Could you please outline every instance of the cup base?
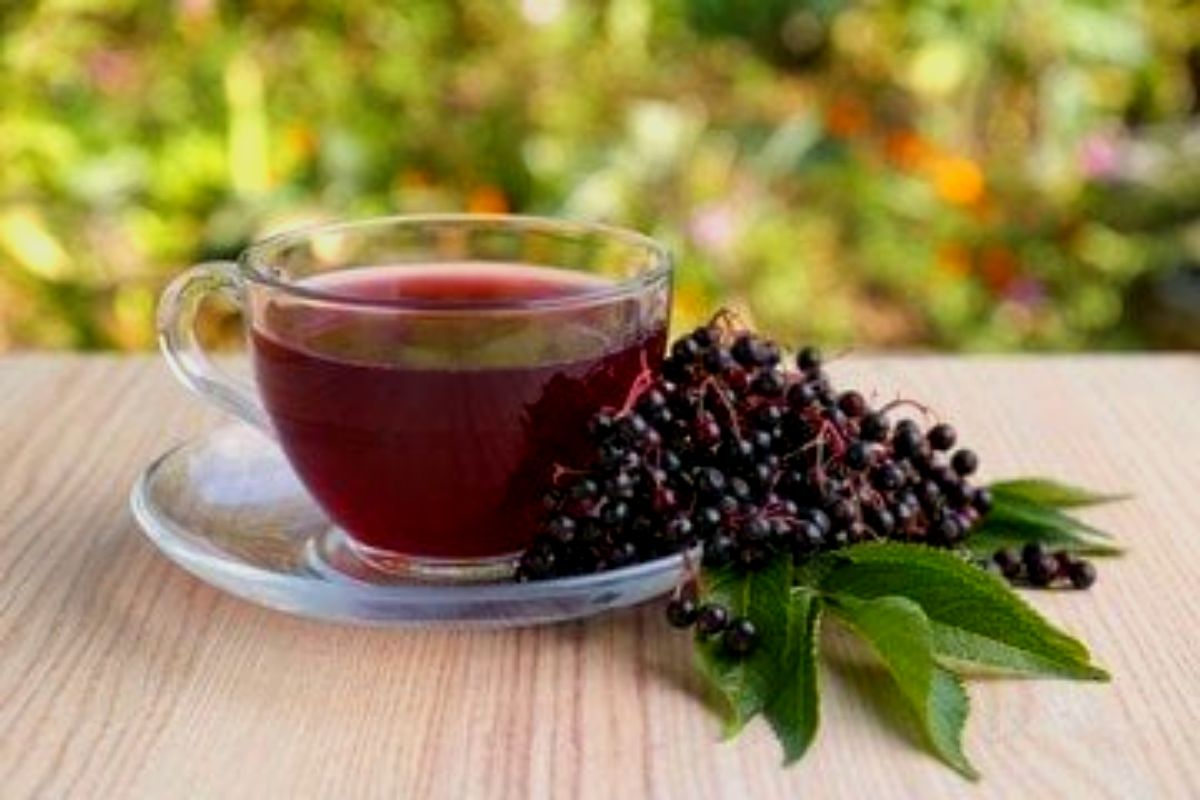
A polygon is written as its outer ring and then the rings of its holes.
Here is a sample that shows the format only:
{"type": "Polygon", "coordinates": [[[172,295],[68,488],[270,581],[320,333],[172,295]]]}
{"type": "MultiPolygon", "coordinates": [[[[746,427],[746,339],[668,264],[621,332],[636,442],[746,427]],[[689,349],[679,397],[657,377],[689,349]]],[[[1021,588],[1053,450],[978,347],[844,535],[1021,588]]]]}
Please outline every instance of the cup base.
{"type": "Polygon", "coordinates": [[[333,528],[315,544],[315,552],[310,554],[309,562],[320,572],[337,574],[360,581],[376,584],[421,582],[459,584],[493,582],[511,580],[516,570],[520,552],[493,557],[470,559],[444,559],[412,556],[376,549],[359,543],[341,529],[333,528]]]}

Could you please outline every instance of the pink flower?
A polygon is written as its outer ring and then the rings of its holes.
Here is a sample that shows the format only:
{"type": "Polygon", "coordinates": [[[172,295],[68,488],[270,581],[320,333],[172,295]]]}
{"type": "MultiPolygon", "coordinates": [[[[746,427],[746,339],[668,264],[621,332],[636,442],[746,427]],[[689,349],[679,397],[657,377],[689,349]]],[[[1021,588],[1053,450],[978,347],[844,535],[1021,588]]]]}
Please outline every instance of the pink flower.
{"type": "Polygon", "coordinates": [[[737,234],[737,222],[733,211],[727,204],[715,203],[702,206],[693,214],[688,224],[688,234],[699,249],[717,253],[726,253],[733,247],[737,234]]]}
{"type": "Polygon", "coordinates": [[[85,62],[89,77],[95,86],[102,91],[110,94],[130,91],[135,87],[138,77],[138,70],[136,59],[128,52],[108,49],[95,51],[88,55],[85,62]]]}
{"type": "Polygon", "coordinates": [[[1121,144],[1117,137],[1110,133],[1097,132],[1088,136],[1081,145],[1079,155],[1080,167],[1087,177],[1094,180],[1105,180],[1117,177],[1123,165],[1124,159],[1121,144]]]}
{"type": "Polygon", "coordinates": [[[565,0],[524,0],[521,4],[522,12],[526,19],[532,24],[539,26],[547,25],[558,19],[565,10],[565,0]]]}
{"type": "Polygon", "coordinates": [[[1034,308],[1043,305],[1047,299],[1047,292],[1043,283],[1033,278],[1025,277],[1016,279],[1012,282],[1005,293],[1009,300],[1021,306],[1028,308],[1034,308]]]}

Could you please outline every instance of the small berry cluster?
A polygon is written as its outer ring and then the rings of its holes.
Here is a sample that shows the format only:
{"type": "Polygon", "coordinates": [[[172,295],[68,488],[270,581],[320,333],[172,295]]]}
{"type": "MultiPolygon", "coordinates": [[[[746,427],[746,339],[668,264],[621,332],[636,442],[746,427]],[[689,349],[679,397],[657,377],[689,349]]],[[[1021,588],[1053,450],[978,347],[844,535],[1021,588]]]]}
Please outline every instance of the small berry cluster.
{"type": "Polygon", "coordinates": [[[1098,576],[1093,564],[1064,550],[1049,553],[1041,543],[1029,543],[1019,553],[1014,549],[1000,549],[983,565],[988,569],[1002,576],[1012,583],[1022,583],[1039,588],[1048,588],[1058,585],[1067,585],[1080,590],[1089,589],[1098,576]]]}
{"type": "Polygon", "coordinates": [[[911,418],[892,424],[887,413],[901,406],[922,406],[900,399],[873,410],[859,391],[835,391],[814,348],[800,350],[793,369],[786,368],[777,345],[718,319],[675,341],[657,376],[647,371],[637,379],[623,408],[598,412],[589,424],[596,455],[584,470],[557,468],[542,529],[519,561],[518,580],[534,580],[608,570],[703,544],[705,563],[755,569],[783,552],[802,562],[819,552],[870,540],[893,539],[956,548],[993,502],[987,489],[972,486],[969,479],[979,464],[974,451],[955,448],[955,429],[941,422],[925,431],[911,418]]]}
{"type": "Polygon", "coordinates": [[[741,657],[749,654],[758,643],[758,633],[752,621],[746,618],[732,617],[725,606],[715,603],[697,605],[694,584],[685,584],[666,606],[666,616],[672,626],[683,629],[695,626],[698,637],[708,639],[721,635],[721,645],[732,655],[741,657]]]}

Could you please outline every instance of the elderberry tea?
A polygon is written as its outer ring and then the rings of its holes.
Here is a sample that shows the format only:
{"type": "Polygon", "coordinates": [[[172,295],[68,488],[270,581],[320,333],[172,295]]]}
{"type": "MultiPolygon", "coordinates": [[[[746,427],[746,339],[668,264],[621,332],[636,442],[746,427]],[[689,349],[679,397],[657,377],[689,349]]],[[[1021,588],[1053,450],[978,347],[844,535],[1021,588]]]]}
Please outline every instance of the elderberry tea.
{"type": "Polygon", "coordinates": [[[562,270],[515,265],[455,264],[435,267],[373,267],[338,273],[305,285],[347,297],[433,301],[458,308],[450,315],[345,312],[342,308],[296,311],[287,303],[267,303],[252,333],[255,367],[262,398],[280,442],[304,484],[334,520],[372,550],[459,560],[516,552],[526,545],[540,513],[542,492],[555,463],[574,463],[585,454],[587,417],[603,406],[619,407],[640,369],[658,365],[665,335],[660,326],[611,340],[602,333],[603,316],[582,308],[530,315],[471,314],[470,308],[514,301],[581,298],[610,284],[562,270]]]}
{"type": "MultiPolygon", "coordinates": [[[[364,560],[389,571],[455,579],[498,577],[511,569],[514,556],[528,545],[544,515],[543,491],[558,464],[578,464],[589,452],[586,422],[599,408],[621,409],[639,373],[657,368],[663,356],[669,301],[670,263],[662,249],[644,237],[599,227],[512,217],[438,217],[371,221],[285,235],[249,248],[236,273],[223,273],[243,295],[257,392],[249,398],[220,376],[193,378],[190,384],[274,435],[302,483],[364,560]]],[[[178,372],[212,368],[186,352],[174,361],[178,372]]]]}

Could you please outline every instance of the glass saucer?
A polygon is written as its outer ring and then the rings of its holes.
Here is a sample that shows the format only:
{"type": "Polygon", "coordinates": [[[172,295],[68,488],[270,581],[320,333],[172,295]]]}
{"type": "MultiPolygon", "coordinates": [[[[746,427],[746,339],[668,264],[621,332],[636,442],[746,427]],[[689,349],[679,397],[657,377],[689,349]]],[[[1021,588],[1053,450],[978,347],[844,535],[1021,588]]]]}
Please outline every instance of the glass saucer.
{"type": "Polygon", "coordinates": [[[241,424],[225,426],[168,451],[145,469],[131,492],[133,514],[151,541],[171,560],[211,585],[248,600],[296,615],[334,621],[387,626],[452,626],[497,627],[532,625],[584,617],[643,602],[669,590],[682,574],[685,556],[677,555],[600,574],[521,584],[511,582],[463,584],[417,582],[380,572],[358,558],[344,536],[308,497],[277,446],[261,433],[241,424]]]}

